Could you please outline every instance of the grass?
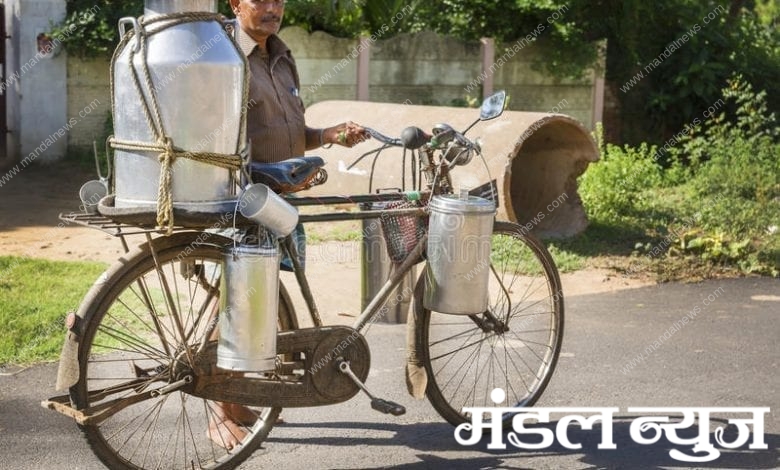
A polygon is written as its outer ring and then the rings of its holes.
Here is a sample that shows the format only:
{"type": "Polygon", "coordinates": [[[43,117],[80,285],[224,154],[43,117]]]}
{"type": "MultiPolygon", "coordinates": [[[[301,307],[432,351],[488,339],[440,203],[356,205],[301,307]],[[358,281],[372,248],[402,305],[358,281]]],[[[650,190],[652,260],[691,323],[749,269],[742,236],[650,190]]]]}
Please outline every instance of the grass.
{"type": "Polygon", "coordinates": [[[82,298],[105,267],[103,263],[51,261],[10,256],[0,256],[0,320],[4,330],[0,340],[0,367],[10,364],[23,365],[38,361],[55,359],[59,355],[65,333],[64,320],[67,312],[76,310],[82,298]]]}

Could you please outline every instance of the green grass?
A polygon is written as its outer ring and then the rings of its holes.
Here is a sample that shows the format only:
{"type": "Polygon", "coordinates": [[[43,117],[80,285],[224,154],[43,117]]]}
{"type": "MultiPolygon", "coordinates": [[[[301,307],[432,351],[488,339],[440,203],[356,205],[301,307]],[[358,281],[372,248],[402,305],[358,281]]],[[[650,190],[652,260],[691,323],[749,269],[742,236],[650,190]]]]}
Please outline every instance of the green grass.
{"type": "Polygon", "coordinates": [[[52,360],[58,358],[65,335],[64,319],[67,312],[76,310],[86,292],[105,267],[103,263],[81,262],[61,262],[0,255],[0,322],[3,326],[3,333],[0,337],[0,366],[11,364],[23,365],[42,360],[52,360]]]}
{"type": "Polygon", "coordinates": [[[586,257],[575,252],[561,247],[554,243],[551,243],[547,245],[548,250],[553,258],[557,268],[560,273],[568,273],[580,270],[586,267],[588,261],[586,257]]]}

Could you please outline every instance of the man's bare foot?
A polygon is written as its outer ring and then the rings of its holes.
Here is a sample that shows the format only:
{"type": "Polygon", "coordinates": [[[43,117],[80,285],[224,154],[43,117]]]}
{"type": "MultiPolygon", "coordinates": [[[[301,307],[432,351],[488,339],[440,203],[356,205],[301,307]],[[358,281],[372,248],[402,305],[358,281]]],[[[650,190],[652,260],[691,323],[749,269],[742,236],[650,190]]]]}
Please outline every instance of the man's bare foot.
{"type": "MultiPolygon", "coordinates": [[[[209,424],[208,435],[210,439],[220,446],[229,450],[236,446],[245,438],[248,433],[245,428],[253,426],[257,421],[262,410],[255,411],[248,407],[240,404],[223,402],[215,402],[215,406],[211,408],[213,413],[209,420],[209,424]]],[[[278,416],[274,424],[280,424],[284,423],[282,417],[278,416]]]]}
{"type": "Polygon", "coordinates": [[[258,418],[258,414],[247,406],[234,403],[222,403],[224,415],[236,422],[244,426],[253,426],[256,422],[258,418]]]}
{"type": "Polygon", "coordinates": [[[248,433],[243,427],[253,426],[257,420],[257,415],[249,408],[243,405],[232,403],[220,402],[216,402],[212,408],[213,414],[209,420],[209,424],[208,435],[211,440],[222,447],[229,450],[241,443],[248,433]]]}
{"type": "Polygon", "coordinates": [[[239,425],[231,419],[226,417],[214,417],[209,421],[208,436],[215,444],[228,450],[231,450],[240,444],[247,436],[247,432],[239,425]]]}

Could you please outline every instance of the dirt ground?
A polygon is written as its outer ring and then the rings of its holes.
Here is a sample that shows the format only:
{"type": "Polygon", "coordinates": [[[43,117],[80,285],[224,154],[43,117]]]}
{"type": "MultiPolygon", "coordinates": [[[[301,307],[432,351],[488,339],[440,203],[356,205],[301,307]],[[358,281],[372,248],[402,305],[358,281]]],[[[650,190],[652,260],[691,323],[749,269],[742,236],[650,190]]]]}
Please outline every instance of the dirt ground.
{"type": "MultiPolygon", "coordinates": [[[[0,188],[0,254],[68,261],[84,260],[111,263],[124,253],[119,240],[101,231],[65,223],[58,219],[58,214],[79,210],[78,190],[83,183],[96,177],[93,173],[70,164],[58,164],[51,166],[34,166],[24,169],[0,188]]],[[[360,311],[360,248],[358,242],[330,242],[310,244],[307,255],[307,275],[324,316],[331,321],[345,323],[360,311]]],[[[570,296],[612,291],[649,285],[648,281],[626,278],[604,269],[585,269],[577,272],[562,275],[564,294],[570,296]]],[[[328,233],[328,227],[320,224],[306,229],[321,233],[328,233]]],[[[294,285],[293,279],[283,273],[283,281],[290,287],[294,285]]],[[[136,244],[143,242],[142,238],[136,238],[136,244]]]]}

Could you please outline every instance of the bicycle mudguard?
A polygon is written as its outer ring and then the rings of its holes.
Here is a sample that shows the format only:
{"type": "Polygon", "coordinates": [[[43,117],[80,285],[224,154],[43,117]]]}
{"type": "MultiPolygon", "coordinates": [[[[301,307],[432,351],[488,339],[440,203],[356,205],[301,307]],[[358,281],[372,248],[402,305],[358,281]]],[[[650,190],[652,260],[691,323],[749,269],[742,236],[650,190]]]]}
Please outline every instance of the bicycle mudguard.
{"type": "Polygon", "coordinates": [[[65,339],[60,357],[59,365],[57,373],[55,389],[58,391],[64,390],[72,386],[78,381],[79,375],[78,352],[78,343],[74,333],[68,332],[65,339]]]}
{"type": "Polygon", "coordinates": [[[423,307],[421,302],[417,302],[416,299],[422,298],[422,289],[424,289],[424,275],[416,285],[415,300],[413,304],[412,312],[407,319],[407,361],[405,369],[405,375],[408,394],[417,399],[424,398],[427,386],[427,373],[424,364],[424,360],[422,353],[423,348],[418,339],[417,328],[419,327],[418,318],[421,316],[423,307]]]}
{"type": "Polygon", "coordinates": [[[55,390],[60,391],[68,389],[78,382],[80,373],[78,357],[79,351],[79,344],[85,328],[92,316],[92,312],[88,312],[87,306],[91,305],[96,296],[101,295],[102,288],[110,277],[112,272],[124,266],[121,262],[128,261],[124,257],[98,277],[84,298],[77,311],[68,313],[65,322],[68,328],[60,357],[55,390]]]}

